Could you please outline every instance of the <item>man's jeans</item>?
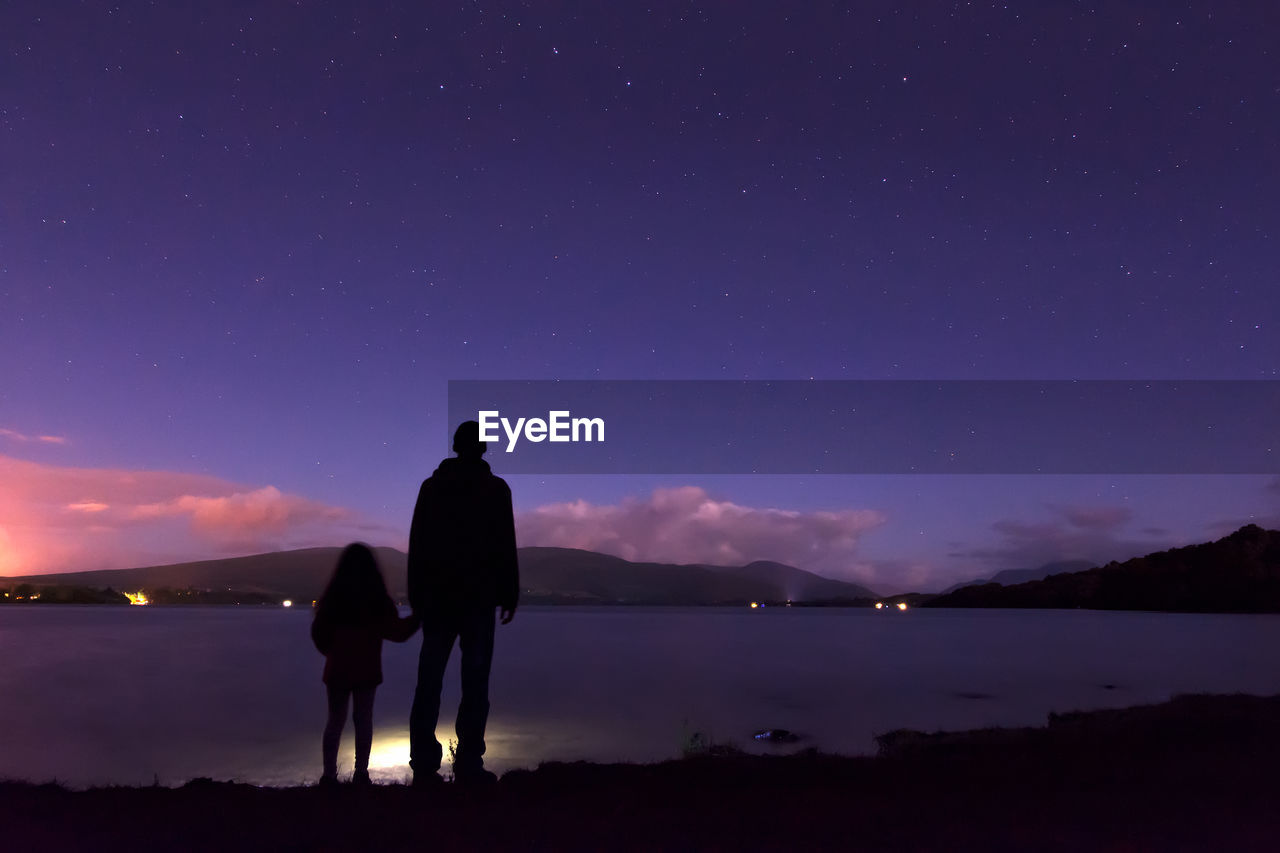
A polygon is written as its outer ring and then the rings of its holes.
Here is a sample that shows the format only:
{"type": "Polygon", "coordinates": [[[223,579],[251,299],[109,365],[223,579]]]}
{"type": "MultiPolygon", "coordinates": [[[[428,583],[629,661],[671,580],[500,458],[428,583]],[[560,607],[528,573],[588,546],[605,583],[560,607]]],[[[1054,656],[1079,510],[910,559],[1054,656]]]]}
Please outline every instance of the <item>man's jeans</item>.
{"type": "Polygon", "coordinates": [[[462,696],[456,720],[457,746],[454,774],[482,768],[485,749],[484,736],[489,709],[488,684],[494,645],[495,625],[495,609],[492,605],[453,610],[446,613],[423,613],[423,643],[419,661],[418,678],[410,719],[410,764],[416,773],[432,773],[441,767],[442,747],[434,734],[439,717],[442,682],[455,639],[459,640],[461,651],[461,674],[462,696]]]}

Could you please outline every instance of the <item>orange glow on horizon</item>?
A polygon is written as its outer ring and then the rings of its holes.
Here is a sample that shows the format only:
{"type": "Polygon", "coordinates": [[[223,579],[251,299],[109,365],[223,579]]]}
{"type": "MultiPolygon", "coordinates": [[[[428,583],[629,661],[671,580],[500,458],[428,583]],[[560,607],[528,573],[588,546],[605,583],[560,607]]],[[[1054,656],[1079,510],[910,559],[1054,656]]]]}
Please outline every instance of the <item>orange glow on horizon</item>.
{"type": "Polygon", "coordinates": [[[11,538],[5,528],[0,527],[0,576],[20,574],[21,563],[16,549],[13,545],[11,538]]]}
{"type": "Polygon", "coordinates": [[[0,576],[19,576],[134,567],[232,556],[227,545],[233,542],[236,555],[272,551],[282,538],[306,547],[331,546],[357,537],[352,527],[358,519],[351,510],[280,490],[268,484],[237,483],[212,475],[178,471],[77,467],[30,461],[8,455],[0,441],[0,576]]]}

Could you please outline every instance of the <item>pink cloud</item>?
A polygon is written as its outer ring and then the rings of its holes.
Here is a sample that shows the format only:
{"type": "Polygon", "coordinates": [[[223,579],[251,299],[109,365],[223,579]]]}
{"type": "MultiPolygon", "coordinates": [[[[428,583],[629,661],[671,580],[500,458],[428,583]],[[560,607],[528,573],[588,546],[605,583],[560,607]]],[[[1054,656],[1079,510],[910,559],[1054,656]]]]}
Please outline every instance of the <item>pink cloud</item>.
{"type": "Polygon", "coordinates": [[[339,544],[354,539],[370,539],[368,523],[351,511],[280,491],[274,486],[249,487],[207,475],[176,472],[83,468],[47,465],[0,455],[0,575],[119,567],[306,546],[339,544]]]}
{"type": "Polygon", "coordinates": [[[249,534],[282,534],[293,528],[313,523],[342,522],[349,519],[350,514],[345,510],[316,502],[297,496],[284,494],[271,485],[251,491],[218,496],[181,495],[169,501],[136,506],[129,513],[130,519],[145,520],[172,517],[189,517],[193,531],[205,536],[218,538],[229,535],[239,537],[249,534]]]}
{"type": "Polygon", "coordinates": [[[884,523],[884,513],[869,509],[806,511],[751,507],[713,498],[697,486],[658,489],[643,499],[627,499],[616,505],[595,505],[582,500],[543,506],[519,516],[517,523],[520,544],[590,549],[634,560],[731,565],[760,560],[772,560],[842,578],[856,579],[865,575],[868,568],[857,559],[857,546],[862,535],[884,523]]]}
{"type": "Polygon", "coordinates": [[[68,504],[66,508],[72,511],[91,513],[101,512],[111,508],[108,504],[96,501],[81,501],[74,503],[68,504]]]}

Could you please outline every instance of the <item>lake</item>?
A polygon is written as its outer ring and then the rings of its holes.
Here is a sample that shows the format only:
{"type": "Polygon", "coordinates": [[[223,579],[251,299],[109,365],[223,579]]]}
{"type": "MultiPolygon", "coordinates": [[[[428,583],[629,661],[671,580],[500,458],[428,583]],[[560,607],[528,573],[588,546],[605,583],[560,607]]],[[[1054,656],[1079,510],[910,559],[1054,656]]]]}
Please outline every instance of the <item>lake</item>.
{"type": "MultiPolygon", "coordinates": [[[[873,735],[897,728],[940,729],[1043,724],[1048,713],[1158,702],[1182,692],[1280,693],[1280,616],[1175,614],[1088,611],[657,608],[527,607],[498,632],[492,683],[487,765],[498,772],[550,760],[649,761],[677,757],[693,733],[755,751],[775,749],[751,739],[756,730],[783,727],[804,736],[796,746],[848,754],[873,753],[873,735]]],[[[318,779],[325,706],[321,657],[310,644],[308,609],[225,607],[104,607],[53,605],[0,607],[0,777],[74,785],[177,783],[203,776],[274,786],[318,779]]],[[[408,722],[419,639],[384,646],[385,682],[377,694],[372,776],[399,781],[408,775],[408,722]]],[[[458,697],[456,648],[444,695],[440,739],[451,738],[458,697]]],[[[350,774],[353,746],[348,725],[339,768],[350,774]]]]}

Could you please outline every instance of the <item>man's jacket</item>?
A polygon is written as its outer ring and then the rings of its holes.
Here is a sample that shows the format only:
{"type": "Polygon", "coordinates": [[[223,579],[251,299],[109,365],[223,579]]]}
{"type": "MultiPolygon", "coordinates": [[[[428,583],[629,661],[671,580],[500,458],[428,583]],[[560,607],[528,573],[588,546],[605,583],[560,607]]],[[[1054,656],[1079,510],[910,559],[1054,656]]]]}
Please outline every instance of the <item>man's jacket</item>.
{"type": "Polygon", "coordinates": [[[519,584],[511,493],[505,481],[493,474],[488,464],[481,459],[446,458],[420,488],[412,522],[408,555],[408,595],[415,614],[450,612],[473,606],[496,606],[513,610],[518,602],[519,584]]]}

